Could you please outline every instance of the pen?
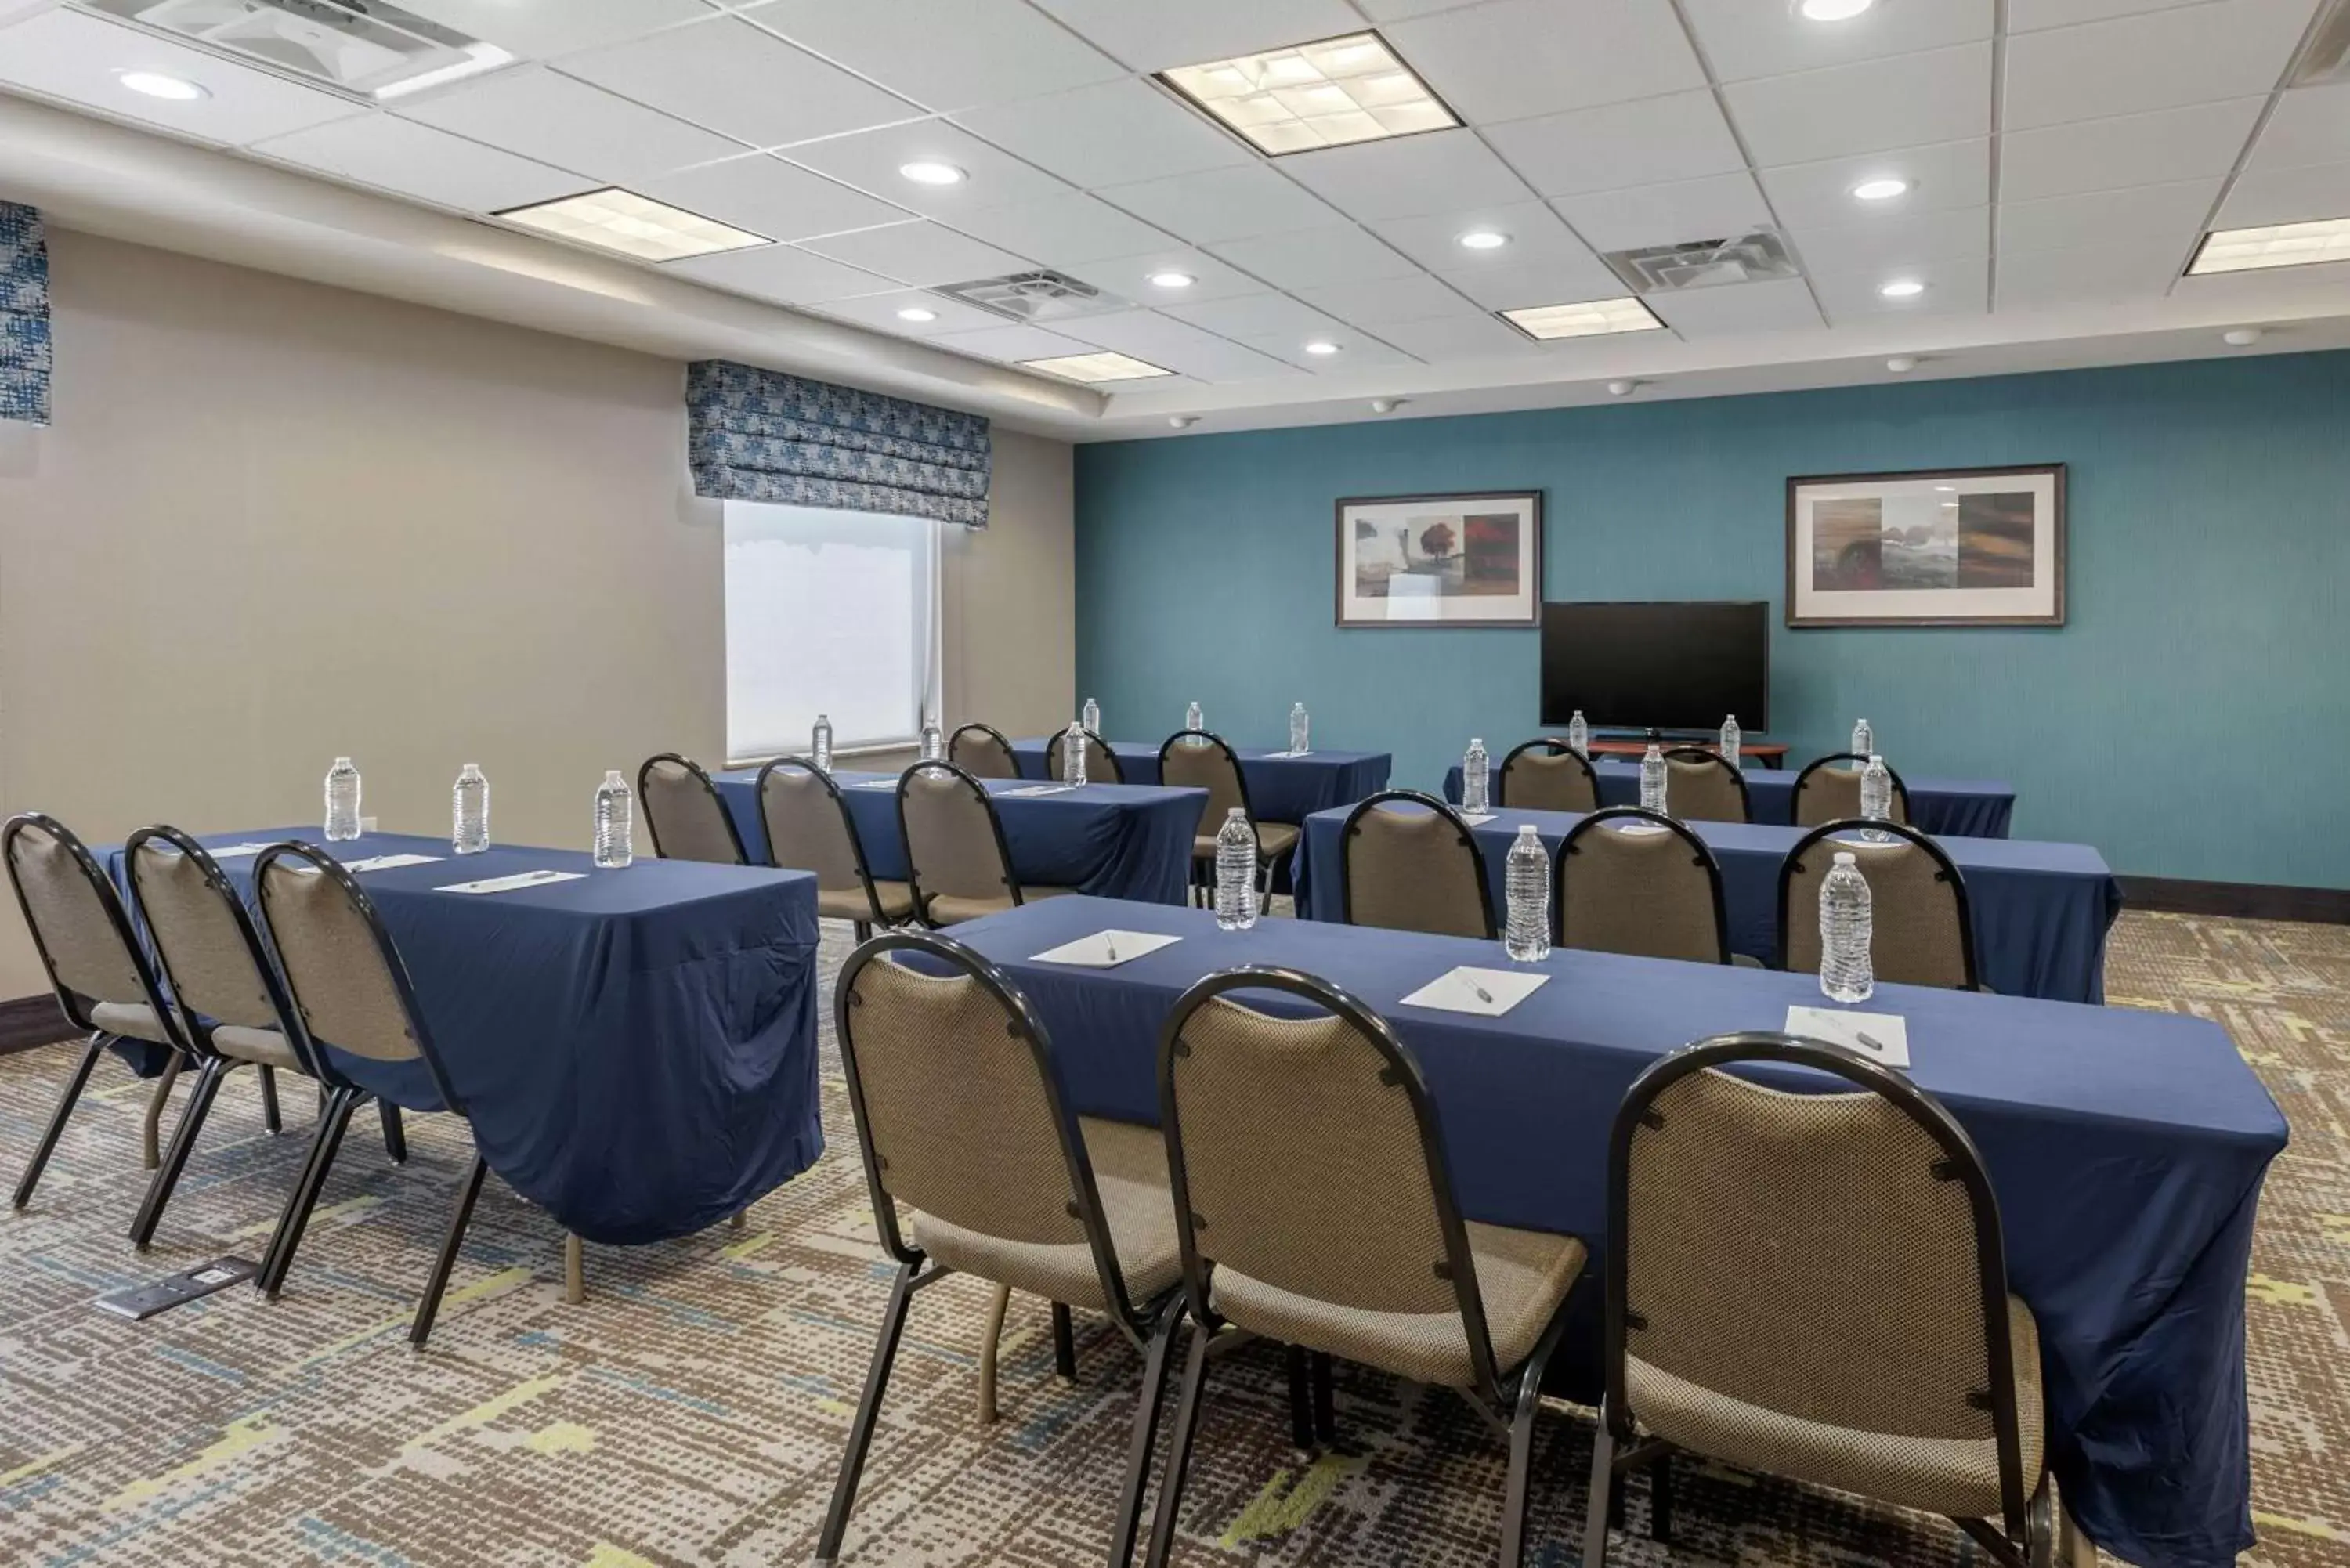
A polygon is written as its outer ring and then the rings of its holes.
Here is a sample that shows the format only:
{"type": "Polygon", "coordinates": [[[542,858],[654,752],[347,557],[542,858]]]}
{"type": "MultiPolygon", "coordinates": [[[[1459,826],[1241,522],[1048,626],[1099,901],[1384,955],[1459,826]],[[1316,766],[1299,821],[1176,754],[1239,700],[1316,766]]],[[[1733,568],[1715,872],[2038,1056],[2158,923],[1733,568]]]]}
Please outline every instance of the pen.
{"type": "Polygon", "coordinates": [[[1482,986],[1472,980],[1469,982],[1476,994],[1481,1000],[1488,1004],[1493,1004],[1494,999],[1491,993],[1482,986]]]}
{"type": "Polygon", "coordinates": [[[1858,1042],[1868,1049],[1880,1054],[1885,1054],[1887,1049],[1881,1041],[1865,1032],[1856,1031],[1856,1036],[1858,1042]]]}
{"type": "Polygon", "coordinates": [[[1114,964],[1118,961],[1115,945],[1114,936],[1105,934],[1105,940],[1108,959],[1114,964]]]}

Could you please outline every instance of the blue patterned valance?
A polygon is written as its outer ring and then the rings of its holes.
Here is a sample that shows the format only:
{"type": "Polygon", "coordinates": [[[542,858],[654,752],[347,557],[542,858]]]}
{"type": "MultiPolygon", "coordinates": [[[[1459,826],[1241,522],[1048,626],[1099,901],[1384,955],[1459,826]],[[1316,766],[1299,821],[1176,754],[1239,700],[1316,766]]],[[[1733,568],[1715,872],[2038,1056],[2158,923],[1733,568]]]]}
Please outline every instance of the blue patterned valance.
{"type": "Polygon", "coordinates": [[[689,461],[698,495],[916,516],[974,527],[986,526],[991,464],[990,423],[983,417],[725,361],[700,361],[688,369],[689,461]]]}
{"type": "Polygon", "coordinates": [[[30,207],[0,202],[0,419],[47,424],[50,414],[51,344],[47,252],[40,215],[30,207]]]}

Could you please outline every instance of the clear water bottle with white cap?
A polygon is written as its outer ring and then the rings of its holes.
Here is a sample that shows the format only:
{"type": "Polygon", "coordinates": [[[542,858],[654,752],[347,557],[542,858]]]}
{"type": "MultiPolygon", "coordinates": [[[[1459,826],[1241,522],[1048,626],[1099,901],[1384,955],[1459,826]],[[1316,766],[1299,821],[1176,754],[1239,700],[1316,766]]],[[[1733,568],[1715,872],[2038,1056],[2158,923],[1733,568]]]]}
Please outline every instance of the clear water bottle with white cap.
{"type": "Polygon", "coordinates": [[[1873,728],[1868,721],[1863,718],[1856,721],[1852,731],[1849,751],[1856,756],[1866,757],[1875,753],[1875,743],[1873,728]]]}
{"type": "Polygon", "coordinates": [[[828,774],[832,771],[834,731],[827,715],[819,712],[813,728],[811,742],[811,761],[817,771],[828,774]]]}
{"type": "Polygon", "coordinates": [[[945,744],[943,732],[935,716],[926,716],[921,726],[920,740],[920,759],[924,762],[942,761],[945,752],[945,744]]]}
{"type": "MultiPolygon", "coordinates": [[[[1862,818],[1873,822],[1890,820],[1892,796],[1891,774],[1881,755],[1871,753],[1859,780],[1859,808],[1862,818]]],[[[1861,836],[1865,841],[1877,843],[1892,842],[1894,836],[1874,828],[1863,830],[1861,836]]]]}
{"type": "Polygon", "coordinates": [[[593,864],[599,868],[625,868],[633,862],[633,795],[620,771],[608,771],[595,794],[594,810],[593,864]]]}
{"type": "Polygon", "coordinates": [[[1719,751],[1723,760],[1733,769],[1741,767],[1742,732],[1734,714],[1726,716],[1720,732],[1719,751]]]}
{"type": "Polygon", "coordinates": [[[1062,736],[1061,779],[1064,784],[1081,787],[1087,783],[1087,736],[1084,727],[1074,721],[1062,736]]]}
{"type": "Polygon", "coordinates": [[[1488,811],[1490,761],[1482,738],[1472,738],[1463,758],[1461,804],[1463,811],[1470,814],[1482,814],[1488,811]]]}
{"type": "Polygon", "coordinates": [[[1195,732],[1204,730],[1203,711],[1201,704],[1195,701],[1188,703],[1185,719],[1185,730],[1195,732]]]}
{"type": "Polygon", "coordinates": [[[1583,711],[1578,709],[1573,712],[1567,726],[1566,742],[1569,749],[1587,762],[1589,755],[1589,726],[1583,711]]]}
{"type": "Polygon", "coordinates": [[[1873,995],[1871,892],[1852,851],[1838,851],[1819,892],[1818,915],[1821,941],[1820,989],[1830,1000],[1848,1003],[1864,1002],[1873,995]]]}
{"type": "Polygon", "coordinates": [[[361,777],[349,756],[336,757],[325,782],[325,808],[324,836],[328,842],[348,841],[360,837],[361,777]]]}
{"type": "Polygon", "coordinates": [[[465,763],[452,787],[452,847],[455,855],[481,853],[489,847],[489,785],[477,763],[465,763]]]}
{"type": "Polygon", "coordinates": [[[1089,697],[1085,701],[1081,712],[1081,722],[1084,729],[1096,734],[1101,734],[1101,710],[1097,699],[1089,697]]]}
{"type": "Polygon", "coordinates": [[[1549,857],[1533,824],[1521,825],[1507,857],[1505,871],[1506,903],[1505,950],[1511,961],[1523,962],[1540,961],[1550,954],[1551,864],[1549,857]]]}
{"type": "Polygon", "coordinates": [[[1303,701],[1294,702],[1289,717],[1289,750],[1293,754],[1305,755],[1309,750],[1309,720],[1306,709],[1303,701]]]}
{"type": "Polygon", "coordinates": [[[1640,763],[1640,805],[1642,809],[1661,815],[1667,815],[1668,769],[1659,743],[1650,742],[1640,763]]]}
{"type": "Polygon", "coordinates": [[[1218,926],[1224,930],[1251,929],[1258,919],[1257,865],[1257,840],[1243,809],[1232,806],[1217,836],[1215,862],[1215,910],[1218,926]]]}

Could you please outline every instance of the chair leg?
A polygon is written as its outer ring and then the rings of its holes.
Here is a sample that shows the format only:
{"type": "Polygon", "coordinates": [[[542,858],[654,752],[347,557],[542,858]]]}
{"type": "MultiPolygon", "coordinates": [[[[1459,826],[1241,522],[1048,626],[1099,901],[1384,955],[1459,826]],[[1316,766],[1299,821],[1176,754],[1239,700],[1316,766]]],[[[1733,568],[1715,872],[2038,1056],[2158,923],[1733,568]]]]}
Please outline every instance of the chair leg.
{"type": "Polygon", "coordinates": [[[857,920],[852,922],[852,931],[855,941],[860,945],[871,938],[873,929],[872,922],[868,920],[857,920]]]}
{"type": "Polygon", "coordinates": [[[918,1264],[905,1263],[899,1265],[879,1334],[816,1555],[817,1565],[836,1563],[895,1356],[910,1309],[918,1264]]]}
{"type": "Polygon", "coordinates": [[[981,1426],[993,1425],[998,1417],[996,1398],[998,1357],[1001,1334],[1007,1312],[1011,1291],[1009,1286],[999,1282],[993,1286],[988,1313],[983,1324],[980,1345],[978,1375],[978,1417],[981,1426]]]}
{"type": "Polygon", "coordinates": [[[1302,1450],[1312,1450],[1315,1446],[1315,1429],[1313,1416],[1308,1353],[1301,1346],[1292,1345],[1285,1347],[1284,1358],[1294,1446],[1302,1450]]]}
{"type": "Polygon", "coordinates": [[[160,1122],[183,1064],[183,1057],[175,1051],[171,1055],[151,1095],[142,1122],[141,1137],[141,1156],[142,1168],[152,1171],[160,1166],[160,1122]]]}
{"type": "Polygon", "coordinates": [[[1312,1355],[1310,1365],[1314,1422],[1316,1438],[1325,1443],[1336,1438],[1335,1396],[1332,1356],[1317,1352],[1312,1355]]]}
{"type": "Polygon", "coordinates": [[[1586,1509],[1583,1568],[1605,1568],[1614,1479],[1615,1440],[1608,1430],[1608,1414],[1603,1406],[1594,1438],[1594,1451],[1586,1509]]]}
{"type": "Polygon", "coordinates": [[[284,1212],[257,1282],[266,1298],[274,1300],[277,1297],[349,1121],[361,1097],[357,1089],[335,1090],[317,1127],[311,1157],[284,1212]]]}
{"type": "Polygon", "coordinates": [[[1670,1544],[1673,1538],[1673,1521],[1671,1490],[1671,1457],[1669,1453],[1662,1453],[1651,1462],[1649,1469],[1650,1509],[1650,1536],[1659,1543],[1670,1544]]]}
{"type": "Polygon", "coordinates": [[[230,1064],[223,1058],[205,1059],[167,1151],[151,1182],[130,1228],[130,1238],[142,1252],[149,1247],[163,1210],[176,1186],[230,1064]]]}
{"type": "Polygon", "coordinates": [[[463,1187],[447,1234],[412,1321],[409,1337],[411,1346],[421,1348],[426,1343],[435,1320],[487,1170],[486,1162],[478,1153],[463,1187]]]}
{"type": "Polygon", "coordinates": [[[1523,1568],[1529,1478],[1534,1421],[1540,1407],[1540,1370],[1535,1368],[1522,1376],[1511,1427],[1500,1560],[1501,1568],[1523,1568]]]}
{"type": "Polygon", "coordinates": [[[1056,1302],[1052,1304],[1052,1324],[1055,1372],[1064,1380],[1074,1381],[1076,1376],[1072,1311],[1067,1304],[1056,1302]]]}
{"type": "Polygon", "coordinates": [[[63,1090],[43,1135],[13,1195],[12,1207],[19,1210],[26,1208],[75,1107],[86,1088],[108,1036],[93,1033],[63,1090]]]}
{"type": "Polygon", "coordinates": [[[400,1107],[390,1100],[379,1100],[380,1117],[387,1154],[396,1165],[404,1165],[408,1158],[408,1149],[404,1136],[404,1126],[400,1107]]]}
{"type": "Polygon", "coordinates": [[[1149,1345],[1109,1560],[1109,1568],[1128,1568],[1139,1530],[1143,1489],[1155,1441],[1163,1395],[1166,1366],[1173,1339],[1183,1317],[1184,1301],[1179,1293],[1163,1311],[1149,1345]]]}
{"type": "Polygon", "coordinates": [[[563,1244],[564,1297],[567,1305],[579,1305],[585,1303],[584,1262],[584,1241],[577,1234],[567,1232],[563,1244]]]}
{"type": "Polygon", "coordinates": [[[266,1064],[259,1065],[258,1072],[265,1131],[274,1136],[280,1134],[283,1127],[280,1104],[277,1094],[274,1068],[266,1064]]]}
{"type": "Polygon", "coordinates": [[[1199,1418],[1211,1332],[1205,1324],[1196,1324],[1188,1353],[1169,1454],[1164,1467],[1145,1568],[1164,1568],[1171,1550],[1183,1485],[1199,1418]]]}

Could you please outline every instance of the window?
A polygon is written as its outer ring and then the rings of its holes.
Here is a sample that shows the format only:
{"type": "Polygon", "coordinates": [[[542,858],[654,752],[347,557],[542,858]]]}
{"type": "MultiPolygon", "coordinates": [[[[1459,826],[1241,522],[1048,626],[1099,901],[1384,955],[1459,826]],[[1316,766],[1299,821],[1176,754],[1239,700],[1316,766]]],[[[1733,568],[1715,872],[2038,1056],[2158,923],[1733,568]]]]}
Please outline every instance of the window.
{"type": "Polygon", "coordinates": [[[723,503],[729,756],[739,761],[806,752],[818,712],[830,716],[837,749],[910,743],[917,738],[936,684],[938,542],[936,523],[911,517],[730,501],[723,503]]]}

